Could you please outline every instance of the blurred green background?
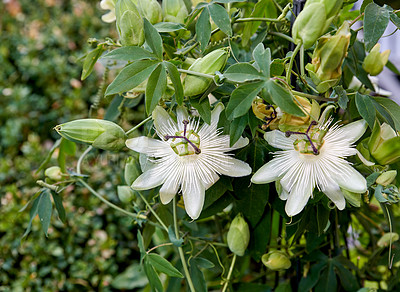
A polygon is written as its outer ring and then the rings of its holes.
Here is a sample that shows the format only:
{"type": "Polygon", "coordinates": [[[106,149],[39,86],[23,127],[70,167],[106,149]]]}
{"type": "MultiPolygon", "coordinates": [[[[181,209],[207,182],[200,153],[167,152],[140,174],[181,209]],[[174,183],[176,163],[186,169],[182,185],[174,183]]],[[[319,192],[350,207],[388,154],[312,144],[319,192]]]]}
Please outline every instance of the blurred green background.
{"type": "MultiPolygon", "coordinates": [[[[96,65],[95,72],[86,80],[80,81],[82,62],[80,58],[91,49],[87,41],[89,37],[115,36],[114,26],[102,22],[100,18],[103,13],[97,0],[7,0],[0,3],[0,206],[0,291],[110,291],[120,289],[132,289],[136,286],[144,286],[147,281],[141,273],[135,272],[136,280],[124,285],[124,276],[131,276],[135,266],[131,266],[127,274],[122,274],[137,256],[134,250],[136,230],[129,219],[103,205],[83,188],[70,187],[62,193],[64,205],[67,212],[67,224],[62,224],[54,211],[48,238],[42,232],[38,218],[33,221],[32,231],[22,243],[21,238],[29,222],[29,208],[22,212],[18,212],[39,189],[35,182],[43,177],[43,173],[34,174],[59,135],[51,128],[60,123],[78,118],[86,117],[91,104],[96,100],[96,95],[102,79],[102,65],[96,65]],[[114,280],[120,273],[118,285],[114,280]]],[[[113,185],[120,183],[123,167],[119,155],[103,157],[101,153],[94,163],[89,164],[93,188],[101,186],[103,194],[111,201],[117,201],[113,185]]],[[[56,152],[48,166],[56,164],[56,152]]],[[[102,115],[101,109],[95,114],[102,115]]],[[[85,148],[77,148],[80,153],[85,148]]]]}

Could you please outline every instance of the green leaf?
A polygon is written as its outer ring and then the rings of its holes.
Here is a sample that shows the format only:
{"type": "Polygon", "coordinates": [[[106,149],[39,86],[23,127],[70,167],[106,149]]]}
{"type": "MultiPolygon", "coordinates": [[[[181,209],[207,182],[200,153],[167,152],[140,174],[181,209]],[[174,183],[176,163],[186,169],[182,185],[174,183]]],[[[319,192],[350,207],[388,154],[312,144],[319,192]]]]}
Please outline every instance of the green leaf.
{"type": "Polygon", "coordinates": [[[211,35],[211,31],[210,14],[208,9],[203,9],[203,10],[198,19],[196,25],[195,30],[196,28],[196,33],[197,39],[200,44],[200,51],[204,51],[210,39],[211,35]]]}
{"type": "Polygon", "coordinates": [[[259,43],[255,48],[252,54],[255,61],[259,67],[261,71],[266,78],[270,78],[270,71],[271,57],[271,53],[269,48],[265,49],[262,43],[259,43]]]}
{"type": "Polygon", "coordinates": [[[400,75],[400,72],[394,64],[389,60],[386,65],[387,68],[397,75],[400,75]]]}
{"type": "Polygon", "coordinates": [[[248,0],[215,0],[212,2],[219,3],[230,3],[241,2],[245,2],[248,0]]]}
{"type": "Polygon", "coordinates": [[[61,196],[57,193],[53,191],[52,190],[51,194],[53,198],[54,204],[55,202],[56,209],[58,213],[58,215],[60,219],[63,223],[66,223],[66,213],[64,208],[62,202],[61,196]]]}
{"type": "Polygon", "coordinates": [[[382,36],[389,22],[389,11],[386,7],[382,7],[374,3],[371,3],[366,6],[364,14],[364,39],[367,52],[368,50],[369,52],[382,36]]]}
{"type": "Polygon", "coordinates": [[[203,208],[204,209],[208,208],[210,206],[222,196],[229,190],[232,190],[231,180],[224,176],[221,176],[219,180],[213,185],[208,189],[206,191],[205,196],[205,200],[203,208]]]}
{"type": "Polygon", "coordinates": [[[183,25],[179,23],[165,22],[160,22],[153,25],[153,27],[160,33],[165,33],[177,31],[182,30],[186,30],[186,29],[183,25]]]}
{"type": "Polygon", "coordinates": [[[52,211],[52,203],[50,197],[50,192],[47,188],[41,195],[39,198],[38,209],[38,213],[39,217],[42,227],[43,232],[44,232],[47,238],[48,235],[48,228],[49,228],[52,211]]]}
{"type": "Polygon", "coordinates": [[[207,284],[203,273],[199,268],[195,259],[192,259],[190,262],[190,268],[189,272],[192,279],[193,283],[196,288],[196,292],[207,292],[207,284]]]}
{"type": "Polygon", "coordinates": [[[304,112],[300,109],[294,101],[292,95],[285,89],[272,80],[270,80],[265,83],[265,87],[264,87],[267,91],[274,104],[275,104],[279,107],[285,112],[293,115],[302,117],[306,116],[304,112]]]}
{"type": "Polygon", "coordinates": [[[251,234],[251,239],[248,248],[253,258],[257,261],[259,261],[265,252],[265,248],[268,244],[270,240],[271,234],[271,208],[267,207],[265,212],[263,216],[257,224],[251,234]]]}
{"type": "Polygon", "coordinates": [[[154,269],[154,268],[151,264],[148,256],[145,256],[144,261],[144,270],[149,281],[152,291],[161,292],[165,291],[164,290],[161,282],[157,274],[154,269]]]}
{"type": "Polygon", "coordinates": [[[172,226],[169,226],[168,229],[168,235],[171,243],[176,246],[179,247],[183,245],[183,239],[181,238],[178,240],[176,237],[174,230],[172,226]]]}
{"type": "Polygon", "coordinates": [[[184,97],[184,93],[182,84],[178,70],[175,65],[169,62],[165,62],[162,64],[164,64],[167,70],[175,90],[175,98],[179,106],[183,104],[184,97]]]}
{"type": "Polygon", "coordinates": [[[109,59],[127,61],[131,61],[145,59],[155,58],[154,54],[140,47],[136,46],[126,46],[124,47],[118,48],[108,53],[101,58],[105,59],[109,59]]]}
{"type": "Polygon", "coordinates": [[[381,97],[374,97],[374,100],[378,102],[391,116],[395,124],[396,130],[396,131],[400,131],[400,106],[395,102],[394,101],[387,98],[381,97]]]}
{"type": "Polygon", "coordinates": [[[154,69],[149,78],[147,83],[145,97],[146,111],[149,115],[154,109],[165,92],[167,84],[167,77],[166,70],[162,62],[154,69]]]}
{"type": "Polygon", "coordinates": [[[60,144],[58,156],[57,160],[62,172],[66,173],[66,156],[67,154],[72,156],[75,155],[76,149],[76,145],[75,143],[64,138],[61,138],[61,142],[60,144]]]}
{"type": "Polygon", "coordinates": [[[144,20],[144,24],[145,38],[146,42],[152,51],[156,56],[158,59],[162,60],[163,56],[163,52],[162,41],[161,37],[157,30],[153,26],[145,17],[144,20]]]}
{"type": "Polygon", "coordinates": [[[270,75],[273,77],[277,76],[281,76],[283,74],[285,67],[285,61],[281,59],[274,59],[271,64],[270,67],[270,75]]]}
{"type": "Polygon", "coordinates": [[[309,272],[306,276],[305,278],[302,278],[299,284],[299,290],[297,291],[310,291],[317,283],[320,277],[321,272],[322,272],[326,265],[326,261],[322,261],[317,263],[312,266],[309,272]]]}
{"type": "Polygon", "coordinates": [[[263,87],[265,82],[258,82],[256,83],[252,83],[243,85],[237,88],[233,91],[226,109],[226,115],[229,120],[240,117],[246,114],[249,110],[251,108],[252,102],[263,87]]]}
{"type": "Polygon", "coordinates": [[[114,80],[107,88],[105,95],[106,96],[114,94],[126,92],[134,88],[140,84],[148,78],[151,73],[159,63],[158,61],[150,60],[137,60],[127,66],[123,69],[121,71],[114,80]]]}
{"type": "Polygon", "coordinates": [[[340,107],[341,108],[345,110],[346,108],[347,110],[347,105],[349,100],[345,90],[344,90],[342,86],[337,86],[335,87],[334,88],[334,92],[338,97],[338,103],[340,107]]]}
{"type": "Polygon", "coordinates": [[[201,101],[198,99],[192,99],[190,100],[191,104],[199,113],[202,119],[208,124],[212,123],[211,122],[211,110],[208,98],[206,98],[201,101]]]}
{"type": "Polygon", "coordinates": [[[104,120],[112,121],[116,121],[118,117],[119,117],[121,113],[120,110],[121,106],[123,106],[125,100],[123,96],[119,95],[115,95],[108,107],[106,111],[106,113],[104,117],[104,120]]]}
{"type": "Polygon", "coordinates": [[[139,250],[141,254],[141,258],[142,257],[146,254],[146,251],[144,247],[144,241],[142,236],[140,232],[140,230],[138,230],[137,233],[137,238],[139,250]]]}
{"type": "Polygon", "coordinates": [[[121,273],[119,274],[112,280],[111,285],[113,288],[121,290],[132,290],[136,288],[141,288],[145,286],[148,282],[146,275],[140,264],[136,263],[134,263],[121,273]]]}
{"type": "Polygon", "coordinates": [[[353,274],[351,270],[345,268],[339,261],[335,260],[337,258],[333,258],[333,263],[336,268],[340,281],[343,287],[346,291],[356,291],[360,288],[358,284],[357,279],[353,274]]]}
{"type": "Polygon", "coordinates": [[[223,74],[224,77],[229,80],[233,82],[240,83],[257,80],[263,79],[263,75],[254,67],[251,64],[247,63],[238,63],[229,67],[223,74]]]}
{"type": "Polygon", "coordinates": [[[243,132],[245,128],[248,123],[248,114],[246,114],[242,116],[234,119],[231,124],[230,127],[230,147],[232,147],[239,139],[242,135],[243,132]]]}
{"type": "Polygon", "coordinates": [[[337,282],[336,275],[334,269],[333,260],[328,258],[328,262],[327,267],[322,274],[315,288],[315,291],[334,292],[338,291],[337,290],[337,282]]]}
{"type": "Polygon", "coordinates": [[[400,29],[400,19],[394,12],[390,12],[390,19],[393,24],[399,29],[400,29]]]}
{"type": "Polygon", "coordinates": [[[371,97],[367,95],[363,95],[357,92],[356,94],[355,101],[357,109],[361,116],[368,124],[371,129],[373,129],[374,124],[376,116],[376,111],[371,97]]]}
{"type": "Polygon", "coordinates": [[[151,264],[156,270],[165,274],[169,276],[174,277],[183,278],[183,275],[168,261],[159,255],[154,253],[150,253],[146,255],[146,256],[151,264]]]}
{"type": "Polygon", "coordinates": [[[55,142],[50,150],[47,155],[45,159],[41,164],[37,170],[36,170],[35,174],[37,174],[46,167],[46,166],[50,161],[52,156],[55,151],[60,145],[63,138],[60,138],[55,142]]]}
{"type": "MultiPolygon", "coordinates": [[[[30,220],[28,224],[28,226],[26,230],[21,239],[24,239],[29,233],[31,231],[33,219],[35,218],[38,213],[38,206],[41,196],[38,196],[33,202],[32,206],[30,210],[30,220]]],[[[41,195],[46,190],[44,189],[43,189],[40,194],[41,195]]]]}
{"type": "Polygon", "coordinates": [[[195,262],[197,266],[206,269],[210,269],[214,267],[216,265],[210,261],[204,258],[201,257],[191,258],[191,263],[194,262],[195,262]]]}
{"type": "Polygon", "coordinates": [[[364,0],[360,8],[360,14],[362,14],[365,10],[366,6],[371,3],[373,3],[373,0],[364,0]]]}
{"type": "Polygon", "coordinates": [[[230,20],[229,16],[226,10],[223,6],[213,3],[208,6],[208,7],[210,14],[211,17],[214,22],[221,30],[223,32],[229,36],[232,36],[232,32],[230,20]]]}
{"type": "Polygon", "coordinates": [[[373,99],[371,99],[372,102],[376,110],[390,126],[394,129],[396,129],[396,127],[393,119],[391,115],[386,109],[373,99]]]}
{"type": "Polygon", "coordinates": [[[105,50],[103,45],[99,45],[97,48],[88,53],[85,59],[83,64],[83,68],[81,76],[81,80],[85,80],[91,73],[93,70],[95,64],[99,58],[105,50]]]}

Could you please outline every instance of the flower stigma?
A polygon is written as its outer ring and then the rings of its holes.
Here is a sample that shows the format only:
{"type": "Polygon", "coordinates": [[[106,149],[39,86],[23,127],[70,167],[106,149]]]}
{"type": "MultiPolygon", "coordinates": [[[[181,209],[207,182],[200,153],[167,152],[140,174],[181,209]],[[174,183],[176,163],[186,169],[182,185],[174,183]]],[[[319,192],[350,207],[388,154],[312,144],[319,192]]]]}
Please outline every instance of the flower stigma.
{"type": "Polygon", "coordinates": [[[200,146],[200,137],[195,131],[191,130],[187,130],[187,126],[190,122],[188,120],[184,120],[183,123],[184,127],[183,131],[176,132],[174,136],[167,135],[164,137],[166,141],[172,139],[170,145],[173,150],[177,155],[182,156],[197,154],[197,155],[201,153],[200,146]],[[177,140],[181,138],[183,140],[177,140]]]}
{"type": "Polygon", "coordinates": [[[327,129],[318,128],[311,130],[312,127],[319,123],[313,120],[306,131],[307,132],[286,131],[285,134],[286,137],[290,137],[293,134],[301,135],[305,135],[307,139],[297,139],[293,144],[295,150],[303,154],[311,154],[318,155],[320,149],[324,143],[323,139],[327,132],[327,129]]]}

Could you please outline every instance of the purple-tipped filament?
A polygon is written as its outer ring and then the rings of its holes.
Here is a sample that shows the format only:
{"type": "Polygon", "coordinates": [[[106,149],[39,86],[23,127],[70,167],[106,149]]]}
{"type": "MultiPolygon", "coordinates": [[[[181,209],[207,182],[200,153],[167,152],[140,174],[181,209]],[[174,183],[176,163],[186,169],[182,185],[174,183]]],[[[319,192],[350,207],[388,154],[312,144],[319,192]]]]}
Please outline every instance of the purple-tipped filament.
{"type": "Polygon", "coordinates": [[[201,152],[200,147],[199,149],[200,143],[200,139],[199,135],[192,130],[187,130],[187,126],[189,123],[189,121],[185,120],[183,121],[184,127],[183,131],[177,132],[176,135],[170,136],[172,135],[167,135],[164,137],[166,141],[170,139],[174,139],[173,140],[170,145],[176,154],[180,156],[184,156],[194,154],[200,154],[201,152]],[[176,141],[176,139],[184,139],[179,141],[176,141]]]}
{"type": "MultiPolygon", "coordinates": [[[[291,131],[286,131],[285,134],[286,137],[290,137],[292,134],[305,135],[312,148],[312,152],[314,155],[318,155],[319,154],[319,150],[318,149],[315,145],[314,142],[316,142],[312,140],[310,135],[309,133],[311,129],[311,127],[316,125],[319,124],[315,121],[312,121],[309,126],[305,133],[301,132],[291,131]]],[[[306,150],[305,153],[308,153],[306,150]]],[[[295,142],[299,143],[298,141],[295,142]]]]}

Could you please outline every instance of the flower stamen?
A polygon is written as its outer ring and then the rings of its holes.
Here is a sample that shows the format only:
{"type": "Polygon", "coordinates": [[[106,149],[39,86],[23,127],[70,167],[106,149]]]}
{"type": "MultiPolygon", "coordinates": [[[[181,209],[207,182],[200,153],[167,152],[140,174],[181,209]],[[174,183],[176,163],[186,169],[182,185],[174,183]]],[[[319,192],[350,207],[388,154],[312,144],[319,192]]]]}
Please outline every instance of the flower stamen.
{"type": "Polygon", "coordinates": [[[183,143],[184,144],[190,144],[194,151],[194,154],[200,154],[201,152],[200,148],[198,147],[200,143],[199,135],[192,130],[187,131],[187,126],[189,123],[189,121],[185,120],[181,123],[183,123],[184,127],[183,131],[179,132],[176,133],[176,135],[168,135],[164,136],[165,140],[167,141],[170,139],[182,139],[185,141],[175,144],[172,143],[171,146],[175,153],[179,155],[179,156],[183,156],[193,154],[193,152],[187,149],[189,148],[185,147],[183,148],[185,149],[178,149],[178,146],[183,143]],[[194,136],[194,142],[190,140],[187,136],[192,137],[190,136],[194,136]],[[183,133],[183,135],[179,135],[179,134],[183,133]]]}
{"type": "Polygon", "coordinates": [[[301,132],[293,131],[286,131],[285,134],[286,137],[290,137],[293,134],[305,135],[306,136],[308,141],[309,141],[311,147],[312,147],[314,156],[319,154],[319,150],[318,149],[313,142],[309,134],[309,130],[310,131],[312,126],[314,126],[318,124],[316,121],[312,121],[307,129],[305,133],[301,132]]]}

